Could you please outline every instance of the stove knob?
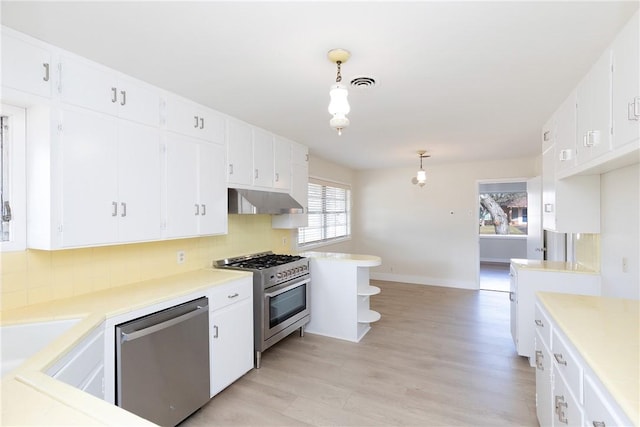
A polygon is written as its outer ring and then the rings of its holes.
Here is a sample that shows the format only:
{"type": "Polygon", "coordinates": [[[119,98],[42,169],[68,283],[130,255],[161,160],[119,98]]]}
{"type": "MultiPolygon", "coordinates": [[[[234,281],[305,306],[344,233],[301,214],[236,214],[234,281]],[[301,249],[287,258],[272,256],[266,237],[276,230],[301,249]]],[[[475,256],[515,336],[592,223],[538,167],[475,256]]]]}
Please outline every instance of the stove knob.
{"type": "Polygon", "coordinates": [[[281,272],[277,272],[276,276],[277,278],[281,278],[282,277],[282,273],[281,272]]]}

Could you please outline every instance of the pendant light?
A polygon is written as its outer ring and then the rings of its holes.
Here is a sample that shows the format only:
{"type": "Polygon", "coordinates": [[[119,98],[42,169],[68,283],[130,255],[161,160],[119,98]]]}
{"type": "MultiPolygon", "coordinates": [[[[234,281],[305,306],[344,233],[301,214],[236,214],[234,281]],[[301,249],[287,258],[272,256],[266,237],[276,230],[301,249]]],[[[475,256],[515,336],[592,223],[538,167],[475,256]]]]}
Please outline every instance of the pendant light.
{"type": "Polygon", "coordinates": [[[328,107],[328,111],[333,116],[330,120],[330,126],[338,131],[338,135],[341,135],[343,129],[349,126],[350,122],[346,116],[350,111],[350,107],[347,99],[348,95],[348,89],[341,83],[342,79],[341,72],[341,64],[345,63],[350,57],[350,52],[344,49],[337,48],[329,51],[327,55],[329,60],[337,65],[336,83],[330,87],[330,103],[328,107]]]}
{"type": "Polygon", "coordinates": [[[415,177],[412,178],[412,182],[413,184],[417,184],[421,187],[425,186],[426,180],[426,172],[423,168],[423,166],[422,162],[423,158],[427,158],[431,156],[429,155],[425,155],[426,151],[424,150],[420,150],[416,152],[419,156],[420,160],[420,168],[417,172],[415,177]]]}

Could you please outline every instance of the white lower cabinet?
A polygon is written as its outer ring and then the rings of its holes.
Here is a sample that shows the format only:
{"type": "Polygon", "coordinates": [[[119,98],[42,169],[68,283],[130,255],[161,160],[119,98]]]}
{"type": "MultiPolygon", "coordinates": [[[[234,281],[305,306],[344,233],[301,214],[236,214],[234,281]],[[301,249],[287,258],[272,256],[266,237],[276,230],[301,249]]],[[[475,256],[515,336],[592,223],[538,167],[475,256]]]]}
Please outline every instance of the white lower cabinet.
{"type": "Polygon", "coordinates": [[[535,294],[540,291],[553,292],[560,292],[570,294],[593,295],[598,296],[601,292],[601,281],[600,276],[596,274],[538,270],[521,267],[517,262],[513,262],[510,267],[511,285],[510,293],[511,309],[511,328],[512,336],[518,354],[530,358],[530,365],[534,366],[536,326],[541,320],[535,316],[535,294]]]}
{"type": "MultiPolygon", "coordinates": [[[[540,426],[573,426],[604,427],[633,425],[612,396],[608,393],[598,377],[590,367],[581,353],[576,349],[571,341],[548,313],[540,301],[535,302],[535,313],[537,329],[535,342],[536,352],[536,397],[537,415],[540,426]]],[[[620,349],[612,349],[611,351],[623,351],[620,349]]]]}
{"type": "Polygon", "coordinates": [[[246,278],[239,281],[213,288],[209,296],[210,304],[210,362],[211,384],[211,397],[215,395],[253,368],[254,341],[253,336],[253,315],[252,278],[246,278]]]}
{"type": "Polygon", "coordinates": [[[104,399],[104,367],[105,359],[104,334],[105,326],[104,323],[95,329],[85,338],[65,355],[55,364],[47,370],[47,374],[58,380],[68,384],[101,399],[104,399]]]}

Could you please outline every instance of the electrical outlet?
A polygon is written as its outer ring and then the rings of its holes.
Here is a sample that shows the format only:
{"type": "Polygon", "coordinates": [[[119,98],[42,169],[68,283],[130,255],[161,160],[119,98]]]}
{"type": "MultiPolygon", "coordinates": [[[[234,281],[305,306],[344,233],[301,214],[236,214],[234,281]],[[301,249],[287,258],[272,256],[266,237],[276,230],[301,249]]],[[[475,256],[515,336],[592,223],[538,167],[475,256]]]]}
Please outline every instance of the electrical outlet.
{"type": "Polygon", "coordinates": [[[185,251],[183,250],[179,250],[181,251],[177,251],[177,263],[179,264],[183,264],[185,261],[185,251]]]}

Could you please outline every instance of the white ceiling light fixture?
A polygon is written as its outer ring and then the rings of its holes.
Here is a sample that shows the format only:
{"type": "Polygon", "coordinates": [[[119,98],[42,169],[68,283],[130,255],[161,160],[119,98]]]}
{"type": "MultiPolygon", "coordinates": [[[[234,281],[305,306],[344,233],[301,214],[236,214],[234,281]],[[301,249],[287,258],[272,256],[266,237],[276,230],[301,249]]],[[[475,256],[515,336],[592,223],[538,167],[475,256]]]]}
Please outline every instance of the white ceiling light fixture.
{"type": "Polygon", "coordinates": [[[417,184],[421,187],[425,186],[426,180],[426,172],[423,168],[422,160],[425,158],[432,157],[429,155],[425,155],[426,151],[424,150],[420,150],[416,152],[419,156],[420,160],[420,168],[417,172],[416,176],[412,178],[412,182],[413,184],[417,184]]]}
{"type": "Polygon", "coordinates": [[[350,52],[344,49],[338,48],[329,51],[327,55],[329,60],[337,65],[336,83],[330,87],[330,103],[328,107],[328,111],[333,116],[330,120],[330,126],[338,131],[338,135],[341,135],[343,129],[349,126],[350,122],[346,116],[350,111],[350,107],[347,99],[348,93],[347,89],[341,82],[342,78],[341,73],[341,64],[345,63],[350,57],[350,52]]]}

